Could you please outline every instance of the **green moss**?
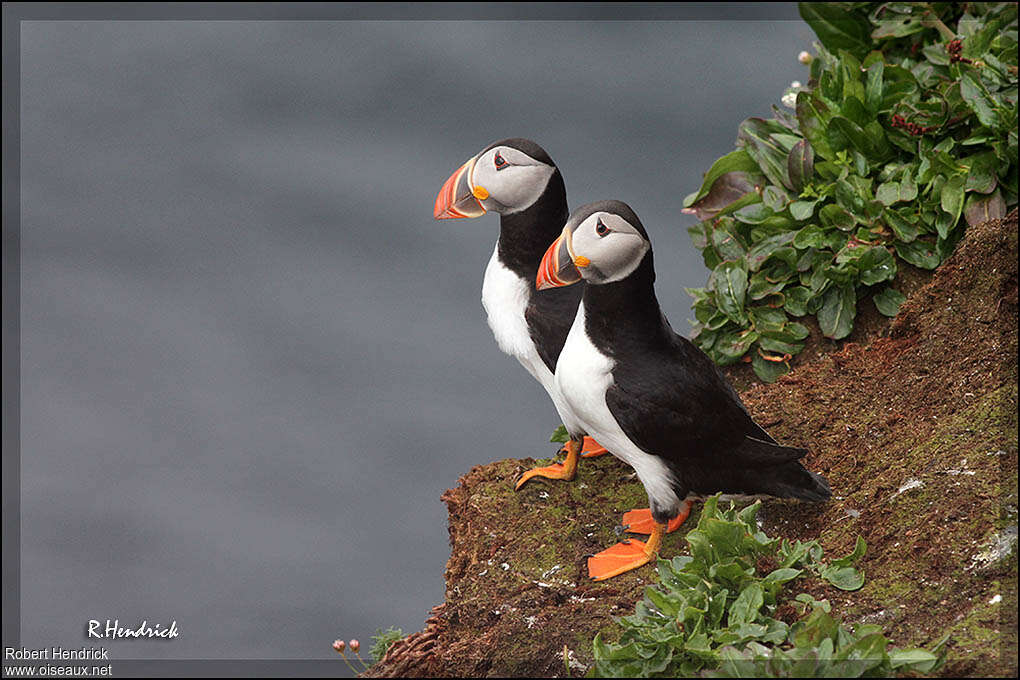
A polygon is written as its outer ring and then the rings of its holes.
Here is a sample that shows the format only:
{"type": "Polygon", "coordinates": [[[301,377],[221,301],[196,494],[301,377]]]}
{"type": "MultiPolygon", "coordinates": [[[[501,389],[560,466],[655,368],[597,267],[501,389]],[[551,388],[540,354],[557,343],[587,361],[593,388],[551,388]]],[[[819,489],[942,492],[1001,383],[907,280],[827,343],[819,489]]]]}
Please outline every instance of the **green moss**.
{"type": "MultiPolygon", "coordinates": [[[[829,346],[816,360],[770,386],[759,385],[741,394],[754,418],[781,442],[809,449],[804,465],[828,477],[835,496],[829,504],[767,501],[761,515],[763,531],[792,540],[819,540],[828,555],[847,555],[860,535],[868,542],[868,551],[860,566],[867,576],[864,588],[851,594],[834,590],[815,578],[803,585],[817,599],[827,599],[843,621],[879,624],[897,647],[928,646],[950,632],[946,675],[1016,674],[1016,556],[978,570],[973,559],[998,532],[1016,525],[1017,487],[1015,257],[1015,220],[971,229],[951,262],[906,302],[889,335],[866,345],[829,346]],[[912,478],[924,486],[899,490],[912,478]],[[965,315],[947,311],[949,306],[970,310],[965,315]]],[[[614,530],[626,510],[648,506],[646,494],[630,468],[609,456],[581,461],[576,481],[533,480],[518,492],[513,487],[522,472],[541,463],[531,459],[501,461],[472,469],[445,498],[449,506],[452,549],[447,569],[447,600],[435,645],[409,673],[463,676],[512,675],[563,675],[563,645],[583,664],[592,665],[591,639],[600,631],[607,642],[619,640],[614,618],[631,613],[655,575],[649,566],[595,584],[588,578],[585,558],[621,540],[614,530]]],[[[666,537],[661,553],[666,558],[687,553],[684,536],[698,521],[702,505],[698,504],[683,528],[666,537]]]]}

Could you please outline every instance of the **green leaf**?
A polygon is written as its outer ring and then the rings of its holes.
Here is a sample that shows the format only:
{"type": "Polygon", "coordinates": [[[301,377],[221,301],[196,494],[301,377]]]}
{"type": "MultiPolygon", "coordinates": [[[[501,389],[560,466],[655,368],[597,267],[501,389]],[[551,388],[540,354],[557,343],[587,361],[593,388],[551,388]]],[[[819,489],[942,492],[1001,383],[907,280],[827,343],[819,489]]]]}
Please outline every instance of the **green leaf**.
{"type": "Polygon", "coordinates": [[[789,322],[784,328],[784,333],[788,334],[791,339],[796,340],[803,340],[809,336],[808,328],[804,325],[798,322],[789,322]]]}
{"type": "Polygon", "coordinates": [[[555,443],[566,443],[569,439],[569,435],[564,425],[560,424],[554,431],[550,437],[550,442],[555,443]]]}
{"type": "Polygon", "coordinates": [[[825,247],[827,242],[825,231],[820,227],[812,224],[805,227],[798,231],[793,240],[793,245],[798,248],[821,248],[825,247]]]}
{"type": "Polygon", "coordinates": [[[867,70],[866,99],[866,104],[868,109],[872,115],[876,114],[882,106],[884,67],[884,63],[880,58],[870,65],[867,70]]]}
{"type": "Polygon", "coordinates": [[[731,606],[729,611],[728,622],[731,627],[753,622],[764,602],[764,594],[761,586],[755,582],[744,588],[737,597],[731,606]]]}
{"type": "Polygon", "coordinates": [[[865,675],[865,671],[880,665],[886,656],[886,649],[889,641],[880,633],[866,635],[838,653],[836,659],[858,662],[849,666],[855,669],[855,676],[865,675]]]}
{"type": "Polygon", "coordinates": [[[709,286],[716,294],[716,299],[719,309],[729,318],[736,323],[743,324],[747,322],[747,318],[744,308],[745,297],[747,286],[747,274],[742,263],[732,262],[723,262],[714,269],[709,280],[709,286]]]}
{"type": "Polygon", "coordinates": [[[757,306],[749,309],[749,318],[752,322],[759,333],[778,332],[784,328],[788,320],[782,309],[757,306]]]}
{"type": "Polygon", "coordinates": [[[996,172],[998,164],[998,160],[993,150],[975,155],[963,161],[970,167],[966,179],[965,190],[978,192],[984,194],[989,194],[994,191],[997,185],[996,172]]]}
{"type": "Polygon", "coordinates": [[[910,172],[904,173],[904,175],[900,183],[899,192],[899,201],[913,201],[917,198],[918,192],[917,186],[910,172]]]}
{"type": "MultiPolygon", "coordinates": [[[[795,355],[803,350],[804,344],[800,342],[789,342],[783,339],[779,339],[771,334],[767,335],[763,334],[758,341],[761,348],[770,352],[778,354],[780,357],[786,354],[795,355]]],[[[772,361],[771,363],[781,363],[772,361]]]]}
{"type": "Polygon", "coordinates": [[[891,38],[902,38],[925,30],[925,25],[923,20],[919,17],[904,18],[897,16],[890,19],[884,20],[879,22],[877,27],[871,32],[871,37],[876,40],[891,38]]]}
{"type": "Polygon", "coordinates": [[[795,233],[788,231],[776,235],[768,237],[762,240],[748,251],[745,258],[747,265],[748,271],[756,271],[780,248],[793,242],[795,233]]]}
{"type": "Polygon", "coordinates": [[[819,96],[807,91],[802,91],[797,94],[796,107],[796,113],[801,132],[811,145],[814,152],[825,159],[832,160],[836,157],[828,142],[827,131],[830,114],[829,109],[819,96]]]}
{"type": "Polygon", "coordinates": [[[866,285],[874,285],[880,282],[893,279],[897,273],[897,268],[894,257],[885,247],[874,246],[866,249],[857,260],[857,264],[860,274],[860,282],[866,285]]]}
{"type": "Polygon", "coordinates": [[[978,59],[984,56],[1003,27],[1016,17],[1010,18],[1004,14],[990,20],[972,35],[967,38],[963,44],[962,56],[972,59],[978,59]]]}
{"type": "Polygon", "coordinates": [[[744,173],[728,173],[717,180],[708,194],[700,200],[685,209],[681,212],[694,215],[700,220],[706,220],[732,212],[747,205],[761,200],[754,188],[754,176],[750,176],[744,173]]]}
{"type": "Polygon", "coordinates": [[[715,250],[723,261],[733,261],[742,259],[745,255],[746,250],[741,242],[734,234],[736,227],[732,219],[728,218],[718,220],[711,232],[712,243],[715,250]]]}
{"type": "Polygon", "coordinates": [[[854,79],[846,84],[852,83],[855,87],[852,89],[861,96],[853,93],[847,94],[846,89],[844,91],[844,100],[841,109],[841,114],[846,118],[862,128],[873,118],[872,114],[866,108],[862,101],[864,93],[858,80],[854,79]]]}
{"type": "Polygon", "coordinates": [[[810,144],[807,140],[801,138],[793,147],[787,157],[787,164],[788,174],[794,191],[800,192],[808,182],[812,179],[814,154],[810,144]]]}
{"type": "Polygon", "coordinates": [[[938,238],[936,242],[936,250],[940,263],[943,262],[951,256],[954,251],[957,244],[963,236],[963,229],[955,229],[949,233],[946,238],[938,238]]]}
{"type": "Polygon", "coordinates": [[[651,586],[647,586],[644,593],[645,597],[663,614],[670,617],[675,617],[681,608],[681,602],[677,598],[671,597],[651,586]]]}
{"type": "Polygon", "coordinates": [[[887,210],[883,213],[883,217],[886,223],[891,229],[898,240],[903,242],[908,243],[916,239],[920,232],[915,223],[910,221],[900,213],[892,210],[887,210]]]}
{"type": "Polygon", "coordinates": [[[948,180],[942,188],[941,199],[941,207],[950,217],[948,228],[944,231],[939,228],[939,235],[944,239],[948,233],[959,221],[963,206],[964,200],[966,178],[960,175],[955,175],[948,180]]]}
{"type": "Polygon", "coordinates": [[[703,221],[687,227],[688,234],[694,246],[700,250],[704,250],[707,246],[709,242],[711,229],[711,223],[707,221],[703,221]]]}
{"type": "Polygon", "coordinates": [[[872,299],[879,312],[888,317],[894,317],[898,314],[900,306],[905,302],[906,297],[893,287],[888,287],[874,295],[872,299]]]}
{"type": "Polygon", "coordinates": [[[991,219],[1000,219],[1006,215],[1006,205],[1000,192],[997,188],[989,197],[975,194],[968,195],[964,210],[964,215],[968,225],[975,226],[991,219]]]}
{"type": "Polygon", "coordinates": [[[749,155],[756,161],[762,173],[774,184],[789,189],[793,189],[788,173],[786,165],[787,152],[773,139],[772,134],[777,131],[777,124],[759,118],[751,117],[742,122],[738,130],[738,140],[744,143],[744,147],[749,155]]]}
{"type": "Polygon", "coordinates": [[[751,277],[749,284],[747,295],[752,300],[760,300],[781,291],[786,286],[786,280],[781,280],[773,282],[768,280],[767,275],[763,272],[758,272],[751,277]]]}
{"type": "Polygon", "coordinates": [[[795,578],[804,572],[800,569],[784,568],[779,568],[769,573],[765,578],[765,582],[770,583],[785,583],[795,578]]]}
{"type": "Polygon", "coordinates": [[[923,240],[919,239],[909,243],[896,242],[894,246],[900,258],[915,266],[924,269],[934,269],[940,263],[940,259],[932,244],[923,240]]]}
{"type": "Polygon", "coordinates": [[[736,555],[739,551],[743,530],[737,523],[714,518],[708,518],[703,523],[699,523],[698,529],[707,536],[720,557],[736,555]]]}
{"type": "Polygon", "coordinates": [[[982,125],[992,128],[998,128],[998,117],[996,113],[996,106],[987,89],[974,70],[967,70],[961,75],[960,84],[960,93],[962,97],[974,113],[982,125]]]}
{"type": "Polygon", "coordinates": [[[774,215],[773,210],[761,202],[758,202],[744,207],[733,213],[733,218],[746,224],[751,224],[755,225],[763,223],[774,215]]]}
{"type": "Polygon", "coordinates": [[[860,560],[866,553],[867,545],[863,537],[858,536],[856,540],[854,550],[847,556],[832,561],[831,564],[835,566],[849,566],[860,560]]]}
{"type": "Polygon", "coordinates": [[[888,652],[889,661],[891,668],[896,669],[906,667],[914,671],[926,674],[930,672],[939,659],[937,655],[926,650],[920,649],[893,649],[888,652]]]}
{"type": "Polygon", "coordinates": [[[902,182],[890,181],[880,184],[876,192],[876,199],[884,205],[889,206],[897,202],[912,201],[917,197],[917,187],[910,177],[905,177],[902,182]]]}
{"type": "Polygon", "coordinates": [[[755,352],[752,356],[752,366],[757,376],[764,382],[771,383],[790,370],[789,362],[781,357],[772,357],[779,360],[768,360],[759,352],[755,352]]]}
{"type": "Polygon", "coordinates": [[[951,62],[948,54],[943,45],[937,44],[924,46],[921,51],[930,63],[940,66],[949,66],[951,62]]]}
{"type": "Polygon", "coordinates": [[[856,225],[856,221],[853,216],[841,206],[834,204],[828,204],[822,208],[819,213],[819,217],[823,225],[827,227],[834,227],[844,231],[848,231],[856,225]]]}
{"type": "Polygon", "coordinates": [[[769,184],[762,190],[762,203],[775,213],[782,212],[790,201],[786,192],[776,186],[769,184]]]}
{"type": "Polygon", "coordinates": [[[838,626],[837,622],[822,608],[818,607],[814,609],[808,617],[791,631],[792,635],[792,640],[797,647],[817,647],[826,639],[831,640],[836,637],[838,626]]]}
{"type": "Polygon", "coordinates": [[[790,212],[794,219],[800,221],[805,220],[811,217],[814,211],[814,207],[818,201],[795,201],[789,205],[790,212]]]}
{"type": "Polygon", "coordinates": [[[853,328],[853,320],[856,314],[856,296],[852,286],[842,285],[831,288],[825,295],[822,306],[818,313],[818,321],[824,336],[834,339],[841,339],[849,335],[853,328]]]}
{"type": "Polygon", "coordinates": [[[803,286],[794,286],[784,291],[785,298],[784,305],[784,309],[789,313],[795,316],[803,316],[807,314],[807,305],[809,301],[813,296],[810,290],[803,286]]]}
{"type": "Polygon", "coordinates": [[[716,342],[713,348],[719,356],[723,365],[734,363],[744,355],[754,342],[758,340],[759,334],[754,331],[747,330],[742,332],[734,332],[723,335],[716,342]]]}
{"type": "Polygon", "coordinates": [[[758,167],[754,160],[742,149],[737,149],[727,154],[715,162],[704,176],[704,180],[699,190],[690,202],[685,201],[684,207],[689,207],[694,203],[700,200],[708,194],[715,183],[721,177],[729,173],[758,173],[758,167]]]}
{"type": "Polygon", "coordinates": [[[797,7],[803,20],[807,22],[826,48],[833,51],[844,49],[862,58],[869,51],[871,43],[869,22],[866,17],[855,10],[849,11],[834,3],[800,2],[797,7]]]}
{"type": "Polygon", "coordinates": [[[880,131],[867,130],[856,123],[842,116],[836,115],[831,118],[829,124],[828,141],[834,150],[854,149],[868,158],[877,160],[884,158],[887,154],[881,145],[884,140],[884,135],[880,131]]]}
{"type": "Polygon", "coordinates": [[[889,206],[900,200],[899,195],[900,186],[898,182],[892,181],[880,184],[876,192],[876,199],[880,201],[884,206],[889,206]]]}

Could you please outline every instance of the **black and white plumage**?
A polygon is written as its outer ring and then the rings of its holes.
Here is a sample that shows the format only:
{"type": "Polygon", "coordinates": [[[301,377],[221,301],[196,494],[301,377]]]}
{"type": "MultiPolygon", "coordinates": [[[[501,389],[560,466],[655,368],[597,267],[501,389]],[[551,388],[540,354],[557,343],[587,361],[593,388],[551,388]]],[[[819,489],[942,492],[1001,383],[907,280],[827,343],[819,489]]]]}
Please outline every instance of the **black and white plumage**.
{"type": "Polygon", "coordinates": [[[513,138],[494,143],[462,165],[447,181],[436,200],[435,215],[437,219],[479,216],[490,210],[500,214],[500,232],[483,278],[482,299],[488,323],[501,350],[517,359],[546,390],[562,419],[563,400],[554,380],[555,367],[580,301],[581,290],[564,288],[536,291],[534,283],[540,261],[550,241],[559,234],[568,216],[565,185],[561,173],[545,150],[529,139],[513,138]]]}
{"type": "Polygon", "coordinates": [[[642,223],[627,205],[617,200],[586,205],[573,213],[562,233],[544,257],[561,279],[550,285],[563,285],[581,277],[588,282],[555,371],[555,382],[566,403],[564,423],[573,438],[589,434],[634,468],[649,496],[653,519],[662,525],[683,509],[683,503],[694,497],[720,492],[737,495],[762,495],[818,501],[830,498],[827,481],[798,463],[807,451],[780,445],[752,420],[741,400],[715,365],[699,348],[674,332],[661,312],[654,290],[655,275],[651,247],[642,223]],[[580,265],[571,273],[567,263],[580,265]]]}

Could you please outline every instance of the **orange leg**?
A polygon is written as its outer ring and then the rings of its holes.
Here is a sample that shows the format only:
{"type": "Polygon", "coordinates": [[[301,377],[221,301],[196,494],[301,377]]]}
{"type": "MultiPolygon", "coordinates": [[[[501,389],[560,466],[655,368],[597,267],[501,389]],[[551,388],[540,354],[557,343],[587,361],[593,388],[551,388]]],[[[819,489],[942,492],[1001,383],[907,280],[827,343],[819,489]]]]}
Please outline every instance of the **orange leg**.
{"type": "MultiPolygon", "coordinates": [[[[622,523],[624,530],[631,533],[650,534],[654,528],[655,524],[651,514],[651,509],[637,509],[626,512],[623,516],[622,523]]],[[[666,524],[666,533],[670,533],[676,530],[685,522],[689,515],[692,507],[692,501],[685,500],[681,504],[680,512],[666,524]]]]}
{"type": "Polygon", "coordinates": [[[550,466],[535,468],[524,473],[516,483],[515,490],[519,490],[528,480],[534,477],[542,477],[553,479],[573,480],[575,476],[579,457],[583,442],[573,440],[569,440],[565,446],[567,453],[564,463],[556,463],[550,466]]]}
{"type": "Polygon", "coordinates": [[[597,581],[604,580],[639,567],[652,561],[655,557],[661,545],[663,535],[667,525],[655,523],[647,543],[634,539],[619,543],[589,558],[588,563],[589,576],[597,581]]]}
{"type": "Polygon", "coordinates": [[[608,450],[593,439],[593,438],[585,436],[583,440],[581,458],[593,458],[608,454],[608,450]]]}

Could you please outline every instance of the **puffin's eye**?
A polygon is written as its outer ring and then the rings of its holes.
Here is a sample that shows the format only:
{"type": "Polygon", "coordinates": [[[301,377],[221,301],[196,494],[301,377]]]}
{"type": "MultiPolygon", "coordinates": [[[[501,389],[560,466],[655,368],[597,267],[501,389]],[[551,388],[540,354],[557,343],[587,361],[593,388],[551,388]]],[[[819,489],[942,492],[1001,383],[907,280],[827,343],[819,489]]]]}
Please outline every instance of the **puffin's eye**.
{"type": "Polygon", "coordinates": [[[494,162],[496,170],[501,170],[509,166],[509,164],[501,155],[498,151],[497,151],[494,157],[494,162]]]}
{"type": "Polygon", "coordinates": [[[611,230],[599,219],[596,226],[596,232],[599,237],[605,237],[611,230]]]}

